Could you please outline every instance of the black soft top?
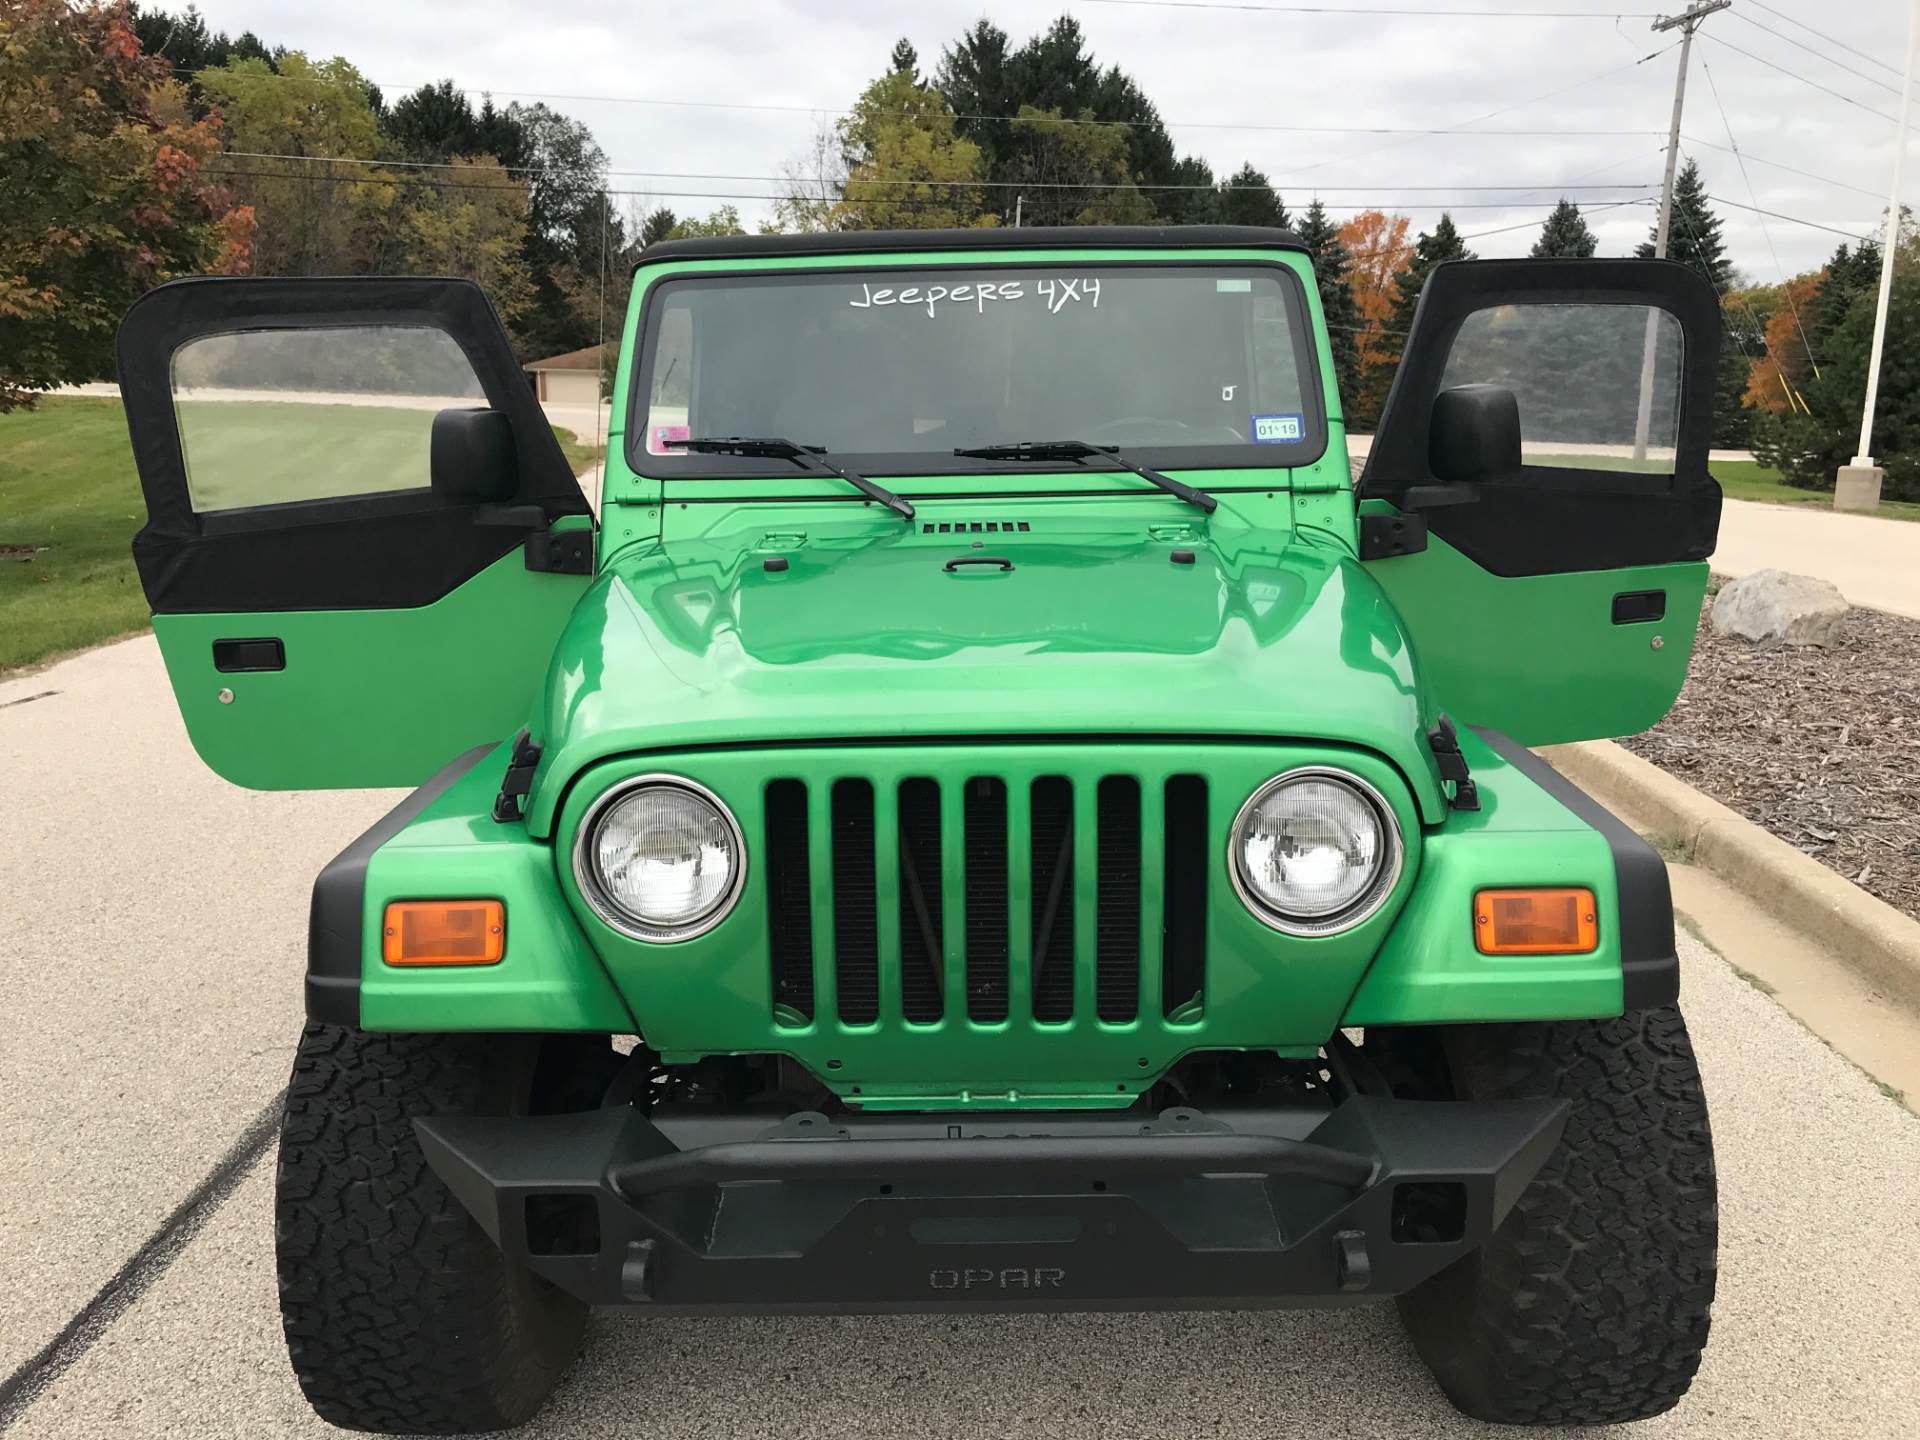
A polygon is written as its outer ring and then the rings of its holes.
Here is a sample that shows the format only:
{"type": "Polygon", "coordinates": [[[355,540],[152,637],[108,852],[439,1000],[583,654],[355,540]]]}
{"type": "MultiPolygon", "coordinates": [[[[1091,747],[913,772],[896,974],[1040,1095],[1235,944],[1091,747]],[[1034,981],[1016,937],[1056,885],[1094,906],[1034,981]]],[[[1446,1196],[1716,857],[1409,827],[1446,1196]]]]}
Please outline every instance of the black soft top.
{"type": "Polygon", "coordinates": [[[852,231],[796,234],[699,237],[658,242],[645,248],[637,258],[637,266],[669,260],[798,256],[825,256],[906,250],[981,250],[1090,248],[1186,249],[1193,248],[1281,248],[1302,251],[1307,247],[1292,232],[1278,228],[1228,225],[1192,225],[1188,226],[1081,226],[852,231]]]}

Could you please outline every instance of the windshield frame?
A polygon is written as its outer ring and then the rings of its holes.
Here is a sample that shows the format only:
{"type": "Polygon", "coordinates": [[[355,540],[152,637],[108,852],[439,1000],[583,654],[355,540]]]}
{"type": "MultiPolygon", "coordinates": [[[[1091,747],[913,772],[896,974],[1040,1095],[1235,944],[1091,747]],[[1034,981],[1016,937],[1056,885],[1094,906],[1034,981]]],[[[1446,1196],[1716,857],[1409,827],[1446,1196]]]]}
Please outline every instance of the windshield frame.
{"type": "MultiPolygon", "coordinates": [[[[1278,279],[1289,322],[1302,394],[1306,435],[1300,443],[1285,445],[1118,446],[1131,461],[1162,471],[1286,470],[1311,467],[1327,454],[1330,426],[1319,343],[1301,273],[1272,254],[1177,256],[1178,252],[1145,255],[1067,254],[1015,260],[980,251],[958,252],[952,262],[892,259],[877,263],[769,266],[762,264],[670,271],[648,281],[636,330],[637,361],[628,367],[623,448],[627,465],[636,476],[656,481],[781,478],[818,480],[789,461],[720,455],[658,455],[646,448],[647,409],[659,332],[668,299],[687,288],[747,284],[804,283],[940,271],[1186,270],[1225,272],[1270,271],[1278,279]]],[[[829,457],[864,474],[887,477],[988,477],[1012,479],[1067,474],[1124,474],[1125,470],[1100,458],[1013,464],[960,457],[941,451],[834,451],[829,457]]],[[[1242,486],[1201,485],[1208,491],[1270,490],[1270,480],[1242,486]]],[[[1083,439],[1080,435],[1013,436],[1029,441],[1083,439]]],[[[813,437],[793,436],[800,443],[812,443],[813,437]]]]}

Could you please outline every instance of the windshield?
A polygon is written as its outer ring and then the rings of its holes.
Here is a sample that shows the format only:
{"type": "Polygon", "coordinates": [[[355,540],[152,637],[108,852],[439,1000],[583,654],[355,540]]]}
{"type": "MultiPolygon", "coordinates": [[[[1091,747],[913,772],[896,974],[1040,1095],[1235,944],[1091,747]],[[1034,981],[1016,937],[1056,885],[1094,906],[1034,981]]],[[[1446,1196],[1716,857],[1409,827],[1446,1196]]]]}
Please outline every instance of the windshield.
{"type": "Polygon", "coordinates": [[[1289,466],[1310,463],[1325,449],[1325,422],[1301,285],[1292,272],[1277,265],[1208,263],[1177,265],[1034,265],[893,269],[670,280],[649,295],[628,452],[641,473],[666,476],[793,473],[775,460],[685,454],[671,444],[691,437],[776,436],[823,449],[862,470],[899,473],[977,473],[993,464],[954,456],[955,448],[1070,440],[1123,449],[1131,458],[1163,467],[1289,466]]]}

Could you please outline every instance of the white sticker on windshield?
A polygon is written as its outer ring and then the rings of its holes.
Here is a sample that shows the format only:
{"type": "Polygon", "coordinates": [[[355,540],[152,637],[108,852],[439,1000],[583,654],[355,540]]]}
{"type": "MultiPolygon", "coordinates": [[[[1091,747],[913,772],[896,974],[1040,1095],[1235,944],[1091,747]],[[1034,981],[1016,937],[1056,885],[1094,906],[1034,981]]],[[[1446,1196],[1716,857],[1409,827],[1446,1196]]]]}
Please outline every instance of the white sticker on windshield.
{"type": "Polygon", "coordinates": [[[1299,414],[1280,413],[1276,414],[1257,414],[1252,416],[1252,436],[1254,443],[1269,444],[1299,444],[1304,438],[1304,417],[1299,414]]]}
{"type": "Polygon", "coordinates": [[[1223,279],[1216,280],[1216,293],[1251,293],[1252,284],[1250,279],[1223,279]]]}
{"type": "MultiPolygon", "coordinates": [[[[1023,280],[956,283],[877,287],[863,281],[862,296],[848,300],[849,308],[866,309],[903,307],[931,318],[960,309],[971,309],[982,315],[989,305],[1027,300],[1029,292],[1023,280]]],[[[1045,304],[1049,314],[1057,314],[1071,305],[1098,309],[1101,297],[1101,280],[1096,277],[1062,277],[1038,279],[1030,293],[1045,304]]]]}

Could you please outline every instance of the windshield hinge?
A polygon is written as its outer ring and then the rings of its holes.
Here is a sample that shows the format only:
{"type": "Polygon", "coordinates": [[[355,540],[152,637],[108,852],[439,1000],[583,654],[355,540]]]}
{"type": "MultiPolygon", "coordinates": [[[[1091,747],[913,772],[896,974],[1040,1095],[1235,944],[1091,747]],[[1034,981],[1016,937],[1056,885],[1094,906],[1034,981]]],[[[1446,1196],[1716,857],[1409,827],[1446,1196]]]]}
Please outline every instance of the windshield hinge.
{"type": "Polygon", "coordinates": [[[520,800],[530,792],[532,779],[542,754],[542,748],[531,741],[530,731],[524,728],[514,738],[510,762],[494,804],[492,818],[498,823],[511,823],[524,818],[520,800]]]}
{"type": "Polygon", "coordinates": [[[1359,557],[1362,561],[1382,559],[1423,552],[1428,548],[1428,525],[1424,516],[1404,513],[1364,514],[1360,517],[1359,557]]]}
{"type": "Polygon", "coordinates": [[[1471,778],[1467,763],[1460,749],[1456,730],[1450,719],[1443,713],[1427,736],[1428,743],[1437,764],[1441,780],[1455,787],[1449,802],[1452,809],[1477,812],[1481,807],[1476,784],[1471,778]]]}
{"type": "Polygon", "coordinates": [[[570,575],[592,575],[594,571],[593,529],[581,527],[562,530],[545,530],[528,536],[524,546],[525,568],[529,571],[570,575]]]}

